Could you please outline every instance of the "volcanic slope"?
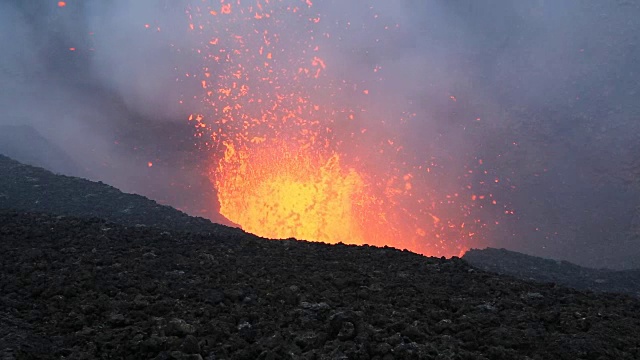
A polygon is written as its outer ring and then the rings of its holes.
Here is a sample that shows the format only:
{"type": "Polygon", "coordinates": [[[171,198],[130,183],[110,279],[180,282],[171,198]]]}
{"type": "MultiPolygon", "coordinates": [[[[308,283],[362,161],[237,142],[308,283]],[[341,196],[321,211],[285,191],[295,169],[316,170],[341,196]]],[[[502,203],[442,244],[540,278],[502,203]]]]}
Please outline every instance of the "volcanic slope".
{"type": "MultiPolygon", "coordinates": [[[[241,230],[213,223],[206,219],[189,216],[171,207],[162,205],[139,195],[124,193],[111,186],[74,177],[58,175],[44,169],[23,164],[0,154],[0,209],[10,209],[82,217],[96,217],[127,226],[149,226],[171,231],[185,231],[216,234],[223,233],[241,233],[241,230]]],[[[481,250],[474,249],[466,253],[462,258],[475,266],[484,270],[510,275],[522,279],[543,282],[552,282],[584,290],[628,293],[636,296],[640,295],[640,270],[621,271],[601,270],[585,268],[563,261],[559,263],[555,261],[504,250],[489,249],[481,250]]]]}
{"type": "Polygon", "coordinates": [[[527,282],[474,269],[463,260],[430,258],[393,249],[324,244],[290,240],[270,241],[246,234],[216,234],[174,233],[147,227],[126,227],[95,218],[86,219],[2,210],[0,214],[0,348],[4,358],[262,359],[640,359],[640,300],[626,295],[587,293],[557,286],[527,282]]]}
{"type": "Polygon", "coordinates": [[[524,281],[475,269],[460,259],[435,259],[393,249],[320,244],[289,240],[270,241],[200,219],[196,219],[138,196],[123,194],[107,185],[56,175],[0,157],[2,207],[16,207],[22,210],[0,210],[0,358],[22,358],[276,359],[280,358],[343,359],[636,359],[640,358],[640,300],[626,295],[598,294],[524,281]],[[83,218],[59,216],[63,213],[92,216],[83,218]],[[56,216],[25,211],[52,211],[56,216]],[[94,217],[103,215],[118,224],[94,217]],[[111,214],[124,208],[133,211],[111,214]]]}
{"type": "Polygon", "coordinates": [[[487,248],[482,250],[474,249],[466,252],[462,258],[474,266],[484,270],[513,276],[521,279],[542,282],[551,282],[579,289],[600,292],[612,292],[625,293],[640,297],[640,269],[615,271],[608,269],[594,269],[582,267],[565,261],[551,260],[502,249],[487,248]]]}
{"type": "Polygon", "coordinates": [[[0,154],[0,209],[9,209],[48,213],[67,216],[96,217],[127,226],[148,226],[173,231],[192,231],[213,233],[224,232],[238,232],[241,230],[210,222],[205,218],[192,217],[169,206],[161,205],[140,195],[124,193],[113,187],[100,182],[95,182],[79,178],[55,174],[42,168],[23,164],[0,154]]]}

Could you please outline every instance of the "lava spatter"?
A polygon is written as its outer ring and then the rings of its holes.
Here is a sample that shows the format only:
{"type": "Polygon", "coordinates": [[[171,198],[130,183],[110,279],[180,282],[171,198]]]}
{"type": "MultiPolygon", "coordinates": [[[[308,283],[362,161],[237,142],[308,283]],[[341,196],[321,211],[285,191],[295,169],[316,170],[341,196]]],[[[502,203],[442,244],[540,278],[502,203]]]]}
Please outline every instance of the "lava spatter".
{"type": "MultiPolygon", "coordinates": [[[[209,175],[217,191],[221,214],[254,234],[271,238],[296,238],[336,243],[388,245],[430,255],[458,255],[467,248],[484,225],[481,221],[473,219],[467,203],[443,189],[434,189],[429,177],[434,166],[427,164],[412,164],[404,146],[390,134],[385,138],[385,123],[403,123],[406,119],[381,119],[370,106],[372,102],[359,100],[372,95],[372,87],[352,82],[332,72],[331,47],[339,42],[323,23],[324,15],[315,10],[312,2],[287,0],[222,1],[214,6],[209,2],[197,2],[187,9],[188,28],[198,45],[192,50],[202,62],[199,71],[188,70],[185,75],[202,89],[201,108],[189,118],[206,150],[212,153],[209,175]]],[[[371,68],[373,82],[380,81],[381,66],[375,65],[371,68]]],[[[373,21],[381,21],[376,14],[372,14],[373,21]]]]}

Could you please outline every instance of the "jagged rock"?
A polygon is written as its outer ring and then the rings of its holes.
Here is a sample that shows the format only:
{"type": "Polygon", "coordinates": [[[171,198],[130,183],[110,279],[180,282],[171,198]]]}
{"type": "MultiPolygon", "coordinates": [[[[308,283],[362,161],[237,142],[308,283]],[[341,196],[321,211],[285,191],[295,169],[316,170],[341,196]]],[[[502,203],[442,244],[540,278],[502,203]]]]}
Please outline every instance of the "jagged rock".
{"type": "Polygon", "coordinates": [[[166,334],[170,336],[172,335],[177,336],[184,336],[193,334],[196,330],[194,326],[189,324],[185,321],[181,319],[175,318],[170,320],[166,328],[166,334]]]}
{"type": "Polygon", "coordinates": [[[201,351],[200,346],[198,340],[195,336],[191,335],[187,335],[184,340],[181,347],[182,351],[187,354],[199,354],[201,351]]]}

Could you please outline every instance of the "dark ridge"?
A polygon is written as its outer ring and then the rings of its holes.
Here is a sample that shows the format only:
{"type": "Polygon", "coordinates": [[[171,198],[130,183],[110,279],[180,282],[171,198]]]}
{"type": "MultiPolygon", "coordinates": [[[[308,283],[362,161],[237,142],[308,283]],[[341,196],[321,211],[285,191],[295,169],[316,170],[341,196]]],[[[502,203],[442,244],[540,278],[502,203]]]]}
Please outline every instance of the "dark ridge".
{"type": "Polygon", "coordinates": [[[85,217],[96,217],[127,226],[147,226],[172,231],[211,232],[239,232],[240,230],[213,223],[207,219],[190,216],[169,206],[161,205],[140,195],[128,194],[106,184],[68,176],[58,175],[41,168],[22,164],[0,154],[0,209],[11,209],[32,212],[42,212],[59,215],[85,217]]]}
{"type": "Polygon", "coordinates": [[[428,258],[396,249],[322,244],[288,240],[271,241],[240,233],[215,234],[173,233],[147,227],[125,227],[95,218],[87,219],[0,210],[0,354],[2,358],[231,359],[640,359],[640,300],[624,295],[589,293],[551,285],[523,281],[474,269],[461,259],[428,258]]]}
{"type": "MultiPolygon", "coordinates": [[[[213,223],[203,218],[192,217],[171,207],[162,205],[138,195],[124,193],[115,188],[105,184],[72,177],[54,174],[44,169],[22,164],[0,154],[0,208],[78,217],[95,217],[128,226],[149,226],[171,231],[182,231],[212,233],[223,232],[242,232],[240,230],[213,223]]],[[[569,263],[539,258],[505,250],[488,249],[468,251],[463,258],[478,268],[512,276],[522,279],[556,283],[583,290],[617,292],[638,295],[640,291],[640,270],[624,271],[599,270],[580,267],[569,263]]]]}
{"type": "Polygon", "coordinates": [[[484,270],[516,277],[520,279],[556,283],[573,288],[601,292],[617,292],[640,296],[640,269],[615,271],[607,269],[592,269],[579,266],[566,261],[551,260],[502,249],[487,248],[483,250],[473,249],[466,253],[462,258],[472,265],[484,270]]]}

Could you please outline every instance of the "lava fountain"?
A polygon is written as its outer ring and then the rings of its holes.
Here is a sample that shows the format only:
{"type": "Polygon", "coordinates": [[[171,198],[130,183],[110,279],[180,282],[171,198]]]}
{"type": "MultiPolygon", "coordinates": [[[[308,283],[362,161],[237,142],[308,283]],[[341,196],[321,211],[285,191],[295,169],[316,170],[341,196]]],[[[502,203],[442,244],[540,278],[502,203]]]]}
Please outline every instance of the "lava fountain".
{"type": "Polygon", "coordinates": [[[220,212],[230,219],[242,225],[243,229],[266,237],[275,238],[290,236],[302,239],[312,239],[327,242],[342,242],[360,244],[365,242],[365,224],[359,220],[362,205],[367,201],[366,197],[365,180],[353,169],[348,169],[344,167],[337,152],[329,156],[283,143],[276,146],[259,146],[237,152],[232,143],[226,143],[225,157],[220,161],[214,177],[221,205],[220,212]]]}
{"type": "Polygon", "coordinates": [[[202,109],[189,117],[203,150],[210,151],[212,159],[209,176],[217,191],[221,214],[251,233],[270,238],[296,238],[333,243],[388,245],[430,255],[460,255],[485,224],[473,218],[471,208],[458,193],[448,194],[445,189],[434,189],[430,176],[436,167],[431,157],[426,163],[410,162],[412,158],[394,137],[394,129],[410,115],[400,111],[396,119],[382,118],[373,101],[367,99],[374,90],[384,88],[379,79],[380,66],[371,66],[372,82],[364,83],[342,77],[331,71],[331,59],[339,40],[330,33],[335,24],[323,24],[324,15],[315,10],[312,1],[277,0],[223,1],[215,5],[204,1],[188,7],[189,32],[197,44],[191,51],[201,62],[199,71],[187,70],[182,81],[189,81],[203,90],[198,100],[202,109]],[[394,123],[393,127],[385,127],[384,123],[394,123]]]}

